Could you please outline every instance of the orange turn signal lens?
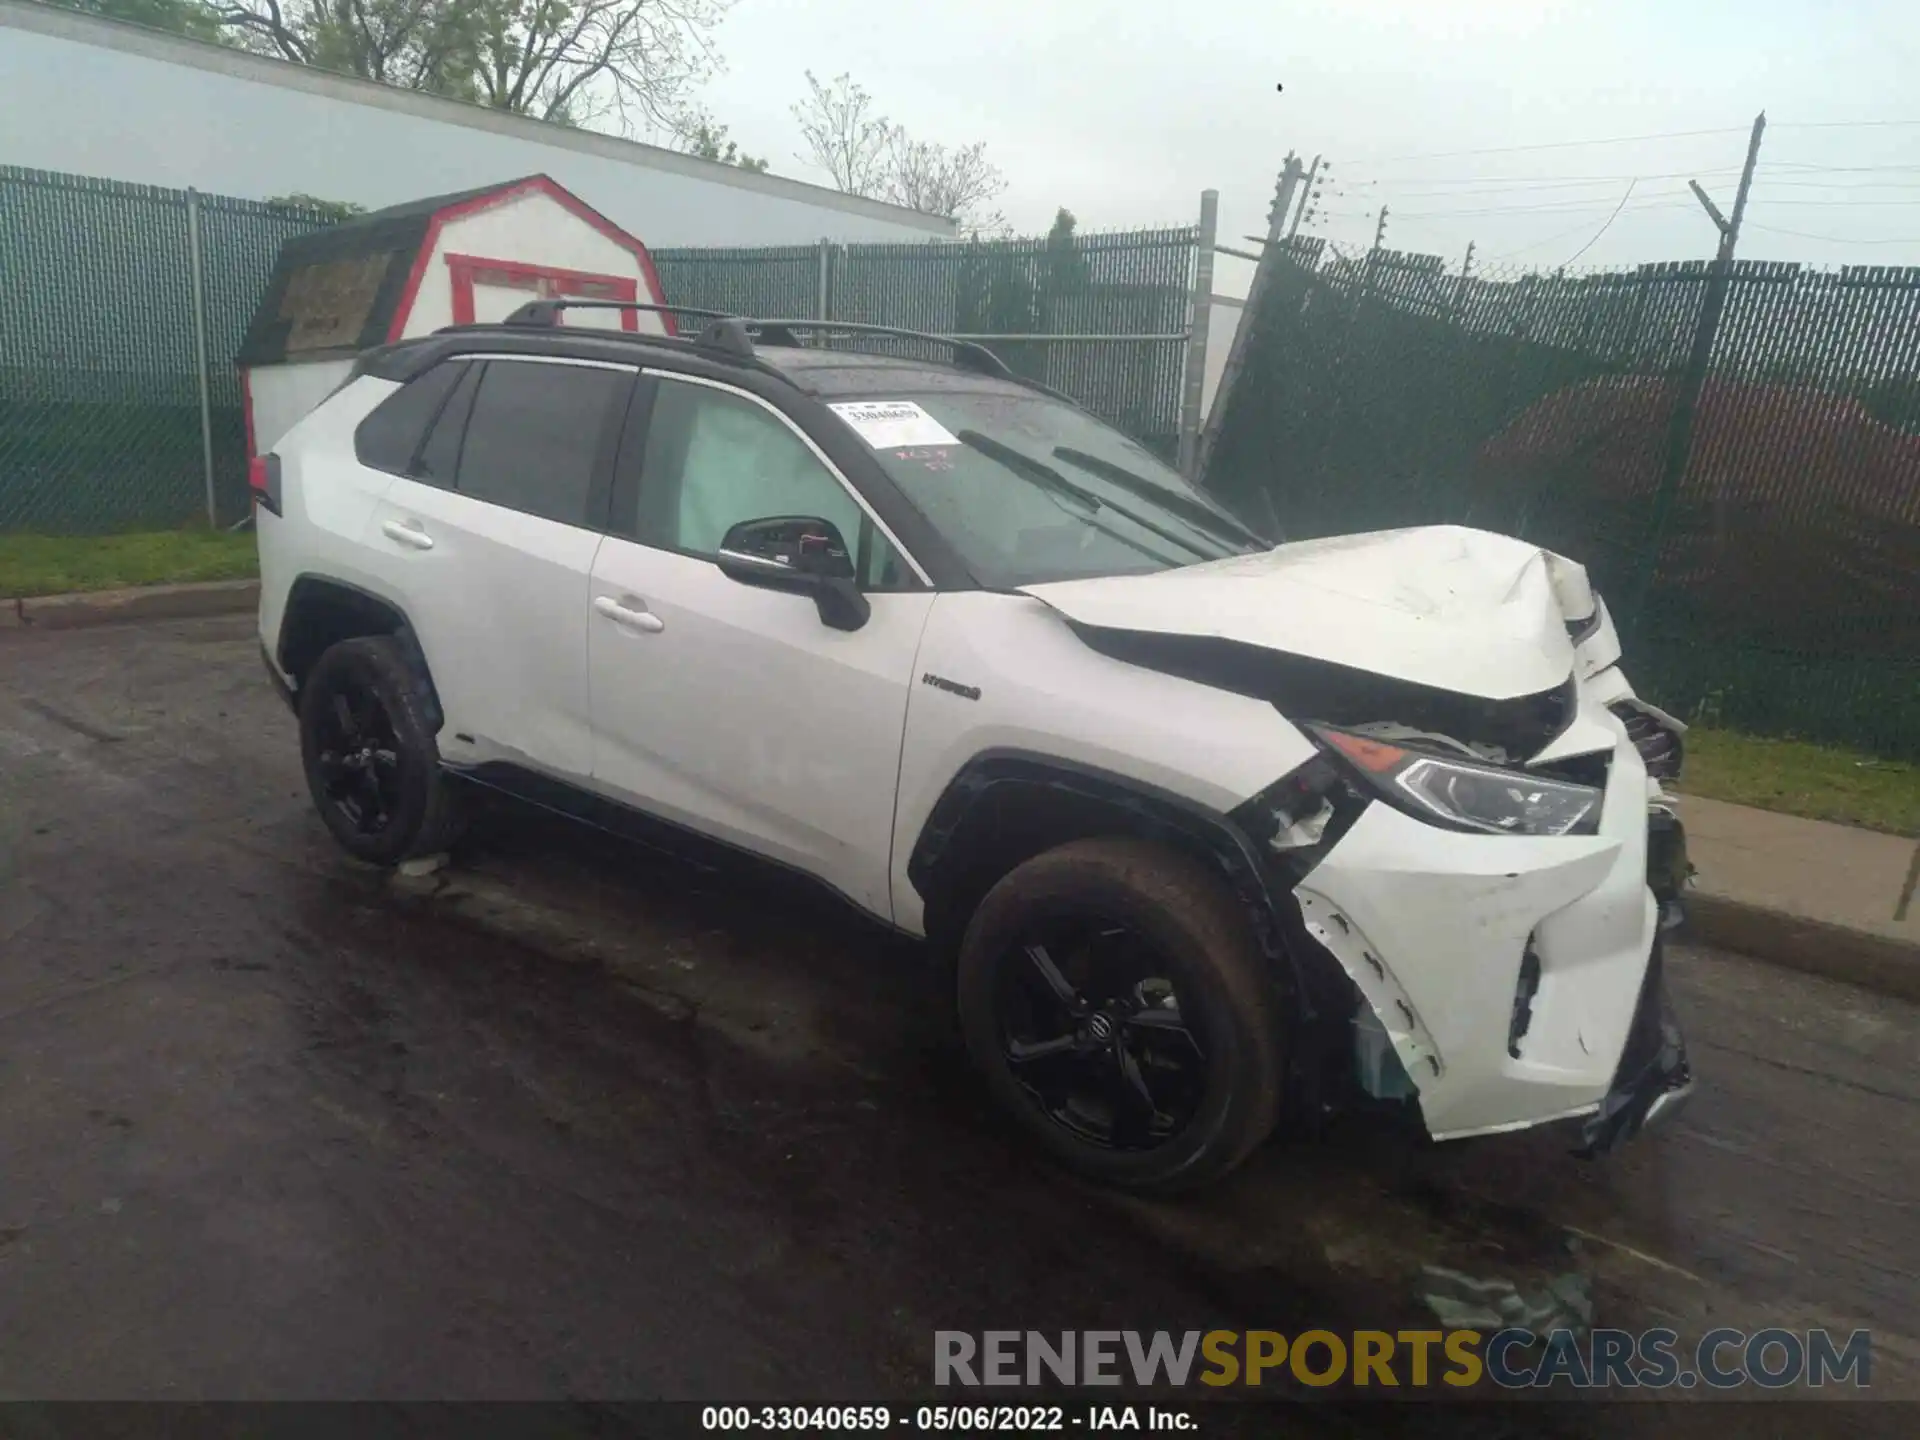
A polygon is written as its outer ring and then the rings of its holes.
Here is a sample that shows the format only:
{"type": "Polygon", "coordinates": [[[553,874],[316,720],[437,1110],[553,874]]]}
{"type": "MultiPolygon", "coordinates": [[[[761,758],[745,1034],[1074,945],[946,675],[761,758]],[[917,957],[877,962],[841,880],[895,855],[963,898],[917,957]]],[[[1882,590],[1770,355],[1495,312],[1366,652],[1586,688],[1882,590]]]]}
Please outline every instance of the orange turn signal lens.
{"type": "Polygon", "coordinates": [[[1409,759],[1409,752],[1399,747],[1378,741],[1329,729],[1322,729],[1317,732],[1326,742],[1335,748],[1361,769],[1370,773],[1384,773],[1394,769],[1409,759]]]}

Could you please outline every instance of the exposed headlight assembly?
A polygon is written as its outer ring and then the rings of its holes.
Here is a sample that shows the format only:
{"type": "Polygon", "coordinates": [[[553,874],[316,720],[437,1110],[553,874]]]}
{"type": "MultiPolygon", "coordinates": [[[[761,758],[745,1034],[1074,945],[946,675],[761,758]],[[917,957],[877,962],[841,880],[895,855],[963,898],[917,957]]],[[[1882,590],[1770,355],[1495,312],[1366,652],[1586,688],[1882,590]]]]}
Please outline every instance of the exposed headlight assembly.
{"type": "Polygon", "coordinates": [[[1426,821],[1459,830],[1506,835],[1549,836],[1597,833],[1603,791],[1599,789],[1514,769],[1412,749],[1316,725],[1311,732],[1331,751],[1343,758],[1384,800],[1426,821]]]}

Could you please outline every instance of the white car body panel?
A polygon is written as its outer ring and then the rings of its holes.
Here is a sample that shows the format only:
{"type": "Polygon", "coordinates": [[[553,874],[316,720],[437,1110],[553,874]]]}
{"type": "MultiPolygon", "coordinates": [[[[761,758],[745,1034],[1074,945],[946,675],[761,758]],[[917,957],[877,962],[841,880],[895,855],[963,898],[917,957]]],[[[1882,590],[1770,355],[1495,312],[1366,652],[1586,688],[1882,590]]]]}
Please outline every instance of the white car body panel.
{"type": "Polygon", "coordinates": [[[1564,621],[1592,613],[1592,596],[1580,567],[1524,542],[1464,527],[1436,526],[1296,542],[1253,554],[1151,574],[1056,582],[1024,588],[1078,622],[1105,628],[1215,637],[1340,664],[1441,689],[1499,700],[1543,692],[1564,683],[1573,665],[1573,648],[1564,621]]]}
{"type": "Polygon", "coordinates": [[[914,679],[930,675],[979,690],[974,700],[925,682],[911,686],[893,846],[893,906],[895,922],[912,933],[924,933],[924,903],[905,873],[916,839],[944,789],[966,763],[985,752],[1017,750],[1136,780],[1215,811],[1227,811],[1311,757],[1314,747],[1268,703],[1110,659],[1086,647],[1057,615],[1037,600],[1020,595],[971,590],[940,595],[928,619],[914,679]]]}
{"type": "Polygon", "coordinates": [[[434,485],[396,476],[367,523],[363,549],[390,594],[406,596],[405,611],[426,654],[444,713],[442,753],[449,762],[468,764],[505,759],[580,780],[592,773],[593,742],[588,701],[586,646],[589,574],[602,537],[594,531],[512,511],[434,485]],[[421,550],[394,537],[388,527],[428,537],[433,548],[421,550]]]}
{"type": "Polygon", "coordinates": [[[901,750],[916,648],[936,598],[929,592],[871,595],[871,619],[857,632],[838,631],[823,624],[811,597],[738,583],[707,560],[609,537],[592,575],[592,596],[654,615],[661,628],[640,631],[597,612],[590,619],[588,646],[597,747],[593,778],[602,792],[622,794],[659,815],[811,873],[869,911],[892,918],[888,874],[901,750]]]}
{"type": "Polygon", "coordinates": [[[285,605],[295,580],[309,573],[336,579],[397,603],[401,597],[388,589],[386,580],[369,569],[362,540],[369,519],[395,477],[357,464],[352,435],[362,419],[399,387],[391,382],[369,379],[356,384],[299,420],[280,442],[283,514],[278,516],[256,506],[255,527],[261,574],[259,632],[274,663],[285,605]]]}

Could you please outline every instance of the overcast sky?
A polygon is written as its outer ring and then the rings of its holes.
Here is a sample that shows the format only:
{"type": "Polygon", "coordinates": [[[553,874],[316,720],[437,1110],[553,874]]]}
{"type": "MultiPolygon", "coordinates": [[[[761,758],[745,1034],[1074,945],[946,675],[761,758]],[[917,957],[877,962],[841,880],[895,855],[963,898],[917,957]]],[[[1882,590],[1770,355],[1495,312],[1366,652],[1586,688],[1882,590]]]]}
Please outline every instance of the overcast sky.
{"type": "MultiPolygon", "coordinates": [[[[1729,210],[1752,116],[1764,108],[1769,121],[1740,254],[1824,263],[1920,264],[1920,0],[1211,0],[1187,6],[1162,0],[739,0],[716,37],[730,67],[708,87],[707,102],[749,153],[769,156],[776,172],[825,182],[800,159],[790,105],[805,92],[804,69],[826,78],[847,70],[873,94],[877,108],[924,140],[983,142],[1010,182],[1001,206],[1020,233],[1042,232],[1063,203],[1087,230],[1193,223],[1204,187],[1221,191],[1223,238],[1262,231],[1275,176],[1288,149],[1333,162],[1318,233],[1364,245],[1385,202],[1390,246],[1442,254],[1455,266],[1472,240],[1479,260],[1547,266],[1708,257],[1717,237],[1685,186],[1694,175],[1729,210]],[[1440,152],[1548,145],[1558,148],[1440,157],[1440,152]],[[1658,134],[1671,137],[1624,144],[1559,144],[1658,134]]],[[[1243,290],[1249,266],[1225,261],[1222,288],[1243,290]]]]}

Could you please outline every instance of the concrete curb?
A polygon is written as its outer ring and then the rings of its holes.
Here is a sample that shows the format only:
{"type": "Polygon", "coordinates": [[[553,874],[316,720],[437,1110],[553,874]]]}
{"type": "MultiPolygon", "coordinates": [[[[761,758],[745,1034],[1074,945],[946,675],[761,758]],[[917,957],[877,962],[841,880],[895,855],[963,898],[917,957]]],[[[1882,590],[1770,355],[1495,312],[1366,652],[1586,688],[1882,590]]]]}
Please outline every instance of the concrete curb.
{"type": "Polygon", "coordinates": [[[69,629],[140,620],[190,617],[251,611],[258,607],[259,585],[257,579],[132,588],[13,599],[0,602],[0,628],[69,629]]]}
{"type": "Polygon", "coordinates": [[[1685,897],[1687,918],[1676,938],[1717,947],[1766,963],[1848,983],[1910,1001],[1920,1002],[1920,943],[1793,915],[1773,908],[1710,895],[1692,894],[1685,897]]]}

